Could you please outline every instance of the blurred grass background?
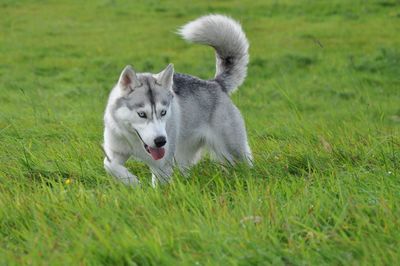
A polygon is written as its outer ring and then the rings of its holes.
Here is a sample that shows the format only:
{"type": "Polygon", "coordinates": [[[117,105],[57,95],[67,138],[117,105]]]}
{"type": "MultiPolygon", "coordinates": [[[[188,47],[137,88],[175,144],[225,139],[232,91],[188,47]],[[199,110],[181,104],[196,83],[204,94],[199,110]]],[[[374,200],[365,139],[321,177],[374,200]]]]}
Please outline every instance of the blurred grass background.
{"type": "Polygon", "coordinates": [[[0,0],[0,264],[8,264],[225,264],[396,264],[399,260],[400,183],[399,179],[400,119],[400,2],[395,0],[265,1],[14,1],[0,0]],[[240,166],[228,170],[206,159],[194,168],[189,179],[176,175],[174,184],[157,190],[149,188],[150,176],[146,166],[131,161],[128,165],[145,185],[141,190],[133,190],[116,183],[105,174],[102,165],[102,118],[108,94],[125,65],[132,64],[137,71],[158,72],[172,61],[177,71],[207,78],[213,77],[215,61],[212,48],[186,43],[175,34],[177,27],[208,12],[227,14],[240,21],[249,39],[251,59],[247,81],[233,96],[246,121],[256,166],[252,169],[240,166]]]}

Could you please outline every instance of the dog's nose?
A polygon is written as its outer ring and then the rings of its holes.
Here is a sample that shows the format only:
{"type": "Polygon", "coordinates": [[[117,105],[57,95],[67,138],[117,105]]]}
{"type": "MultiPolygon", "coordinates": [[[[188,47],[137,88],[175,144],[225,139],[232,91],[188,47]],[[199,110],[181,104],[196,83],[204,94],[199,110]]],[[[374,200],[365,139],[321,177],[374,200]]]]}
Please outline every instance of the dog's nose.
{"type": "Polygon", "coordinates": [[[155,137],[154,142],[157,148],[164,146],[166,143],[166,138],[164,136],[160,136],[156,138],[155,137]]]}

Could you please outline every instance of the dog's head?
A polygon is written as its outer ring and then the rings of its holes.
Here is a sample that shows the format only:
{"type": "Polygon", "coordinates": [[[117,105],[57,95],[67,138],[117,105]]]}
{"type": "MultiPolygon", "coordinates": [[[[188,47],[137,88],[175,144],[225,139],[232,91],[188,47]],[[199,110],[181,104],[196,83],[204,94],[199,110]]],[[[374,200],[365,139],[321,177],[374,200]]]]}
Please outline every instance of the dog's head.
{"type": "Polygon", "coordinates": [[[143,147],[155,161],[163,158],[165,154],[165,149],[168,149],[168,138],[166,128],[166,124],[170,114],[173,95],[172,89],[174,69],[171,63],[164,70],[157,74],[153,74],[145,73],[137,75],[130,65],[126,67],[121,74],[116,88],[118,95],[115,100],[115,108],[113,113],[114,119],[132,133],[137,135],[143,143],[143,147]]]}

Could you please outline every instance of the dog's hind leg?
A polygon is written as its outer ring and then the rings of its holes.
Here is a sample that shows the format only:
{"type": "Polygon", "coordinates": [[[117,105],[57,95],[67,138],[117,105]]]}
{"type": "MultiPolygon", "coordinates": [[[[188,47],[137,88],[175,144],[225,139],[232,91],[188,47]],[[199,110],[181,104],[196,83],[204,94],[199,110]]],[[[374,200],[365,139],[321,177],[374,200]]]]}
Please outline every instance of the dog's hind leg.
{"type": "Polygon", "coordinates": [[[230,155],[234,162],[244,162],[248,164],[249,166],[253,166],[253,159],[251,150],[247,140],[247,136],[245,132],[245,129],[243,127],[244,137],[239,137],[231,139],[229,138],[225,139],[225,143],[226,149],[229,155],[230,155]]]}
{"type": "Polygon", "coordinates": [[[179,148],[175,156],[175,159],[178,167],[182,174],[186,176],[190,167],[194,165],[201,159],[202,155],[202,148],[204,145],[203,141],[197,140],[189,140],[182,144],[179,148]]]}
{"type": "Polygon", "coordinates": [[[124,168],[124,163],[128,160],[129,156],[129,155],[122,154],[110,151],[108,151],[105,159],[104,160],[104,166],[107,172],[118,180],[127,185],[131,185],[136,186],[140,184],[140,183],[137,177],[129,172],[129,171],[125,166],[124,168]]]}
{"type": "Polygon", "coordinates": [[[253,165],[253,159],[251,150],[248,144],[246,131],[243,120],[236,108],[235,110],[232,111],[232,115],[230,119],[226,117],[224,120],[220,119],[219,121],[224,121],[214,128],[212,133],[207,142],[208,145],[215,156],[214,156],[217,161],[233,164],[240,162],[244,162],[251,166],[253,165]]]}
{"type": "Polygon", "coordinates": [[[233,143],[228,140],[224,142],[224,144],[216,146],[214,145],[210,146],[211,154],[213,159],[221,163],[225,164],[227,163],[233,165],[240,162],[244,162],[251,166],[253,165],[253,160],[251,151],[247,143],[243,141],[243,143],[237,144],[233,143]]]}

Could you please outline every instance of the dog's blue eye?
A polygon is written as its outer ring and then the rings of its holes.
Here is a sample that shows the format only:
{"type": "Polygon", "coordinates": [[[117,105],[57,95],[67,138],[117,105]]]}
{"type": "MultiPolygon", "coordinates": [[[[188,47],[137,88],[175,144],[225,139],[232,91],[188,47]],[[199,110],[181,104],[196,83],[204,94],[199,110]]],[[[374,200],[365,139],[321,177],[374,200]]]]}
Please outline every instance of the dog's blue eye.
{"type": "Polygon", "coordinates": [[[160,116],[165,116],[167,111],[166,110],[162,110],[160,114],[162,115],[160,116]]]}
{"type": "Polygon", "coordinates": [[[139,117],[143,118],[147,118],[146,113],[142,112],[139,112],[137,113],[139,117]]]}

